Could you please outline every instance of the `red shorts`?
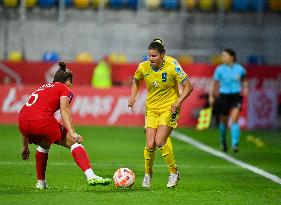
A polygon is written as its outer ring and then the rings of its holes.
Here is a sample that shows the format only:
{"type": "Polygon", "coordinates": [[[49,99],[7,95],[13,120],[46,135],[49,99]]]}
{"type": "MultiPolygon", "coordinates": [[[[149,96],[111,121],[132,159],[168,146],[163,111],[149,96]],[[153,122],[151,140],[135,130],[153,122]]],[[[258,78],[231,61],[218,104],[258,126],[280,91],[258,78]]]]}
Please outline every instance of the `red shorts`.
{"type": "Polygon", "coordinates": [[[28,138],[29,144],[33,144],[32,143],[37,145],[44,141],[51,145],[55,142],[62,140],[66,136],[67,132],[67,129],[54,118],[47,118],[49,119],[31,120],[25,120],[19,119],[19,127],[20,131],[24,136],[28,138]]]}

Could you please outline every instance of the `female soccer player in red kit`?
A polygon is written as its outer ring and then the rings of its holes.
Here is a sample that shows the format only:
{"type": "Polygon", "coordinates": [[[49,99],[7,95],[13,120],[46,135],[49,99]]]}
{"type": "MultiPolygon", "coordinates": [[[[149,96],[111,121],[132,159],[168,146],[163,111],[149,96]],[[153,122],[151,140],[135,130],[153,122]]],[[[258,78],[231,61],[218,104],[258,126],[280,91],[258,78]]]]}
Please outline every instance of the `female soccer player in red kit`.
{"type": "Polygon", "coordinates": [[[28,144],[36,144],[38,147],[35,155],[36,161],[36,168],[37,180],[36,188],[41,189],[47,189],[48,187],[45,178],[45,174],[50,146],[54,143],[70,149],[73,157],[78,166],[82,169],[88,181],[88,184],[93,186],[98,184],[107,185],[111,183],[111,180],[100,177],[94,174],[87,154],[84,148],[81,144],[83,141],[83,137],[75,133],[72,123],[72,120],[70,110],[70,104],[73,97],[73,93],[70,89],[72,86],[72,74],[70,70],[66,68],[66,64],[60,61],[59,65],[60,67],[55,74],[53,83],[46,84],[33,92],[20,112],[18,120],[19,124],[19,129],[22,134],[23,141],[22,156],[22,160],[28,160],[30,154],[28,144]],[[55,119],[54,114],[59,108],[65,127],[55,119]]]}

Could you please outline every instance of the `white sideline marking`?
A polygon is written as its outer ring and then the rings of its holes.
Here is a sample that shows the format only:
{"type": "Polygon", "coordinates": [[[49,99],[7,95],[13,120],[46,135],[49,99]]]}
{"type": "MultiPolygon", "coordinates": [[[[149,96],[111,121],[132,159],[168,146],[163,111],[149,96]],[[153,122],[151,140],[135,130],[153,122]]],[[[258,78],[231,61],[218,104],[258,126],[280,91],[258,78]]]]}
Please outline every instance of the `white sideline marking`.
{"type": "Polygon", "coordinates": [[[264,177],[276,183],[281,185],[281,178],[263,170],[259,168],[246,163],[232,157],[220,151],[218,151],[206,145],[199,142],[200,141],[195,140],[188,136],[177,132],[174,132],[173,134],[174,138],[175,138],[182,141],[192,145],[197,148],[210,154],[216,156],[225,160],[236,165],[255,173],[264,177]]]}

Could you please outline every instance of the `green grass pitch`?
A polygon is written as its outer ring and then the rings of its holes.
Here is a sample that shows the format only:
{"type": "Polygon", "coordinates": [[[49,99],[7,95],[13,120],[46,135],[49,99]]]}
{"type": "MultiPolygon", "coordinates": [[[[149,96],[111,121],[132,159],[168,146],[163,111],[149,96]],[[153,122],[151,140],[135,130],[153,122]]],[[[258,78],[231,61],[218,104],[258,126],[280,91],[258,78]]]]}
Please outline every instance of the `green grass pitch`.
{"type": "MultiPolygon", "coordinates": [[[[51,190],[35,191],[35,146],[31,144],[31,159],[27,162],[21,161],[21,139],[16,126],[8,126],[0,125],[0,132],[0,205],[13,204],[66,204],[70,205],[81,204],[172,204],[263,204],[281,204],[281,186],[271,181],[216,157],[209,155],[186,143],[173,139],[176,159],[181,175],[181,179],[177,187],[173,189],[166,189],[168,171],[158,150],[156,156],[152,188],[149,190],[141,188],[141,183],[143,175],[143,151],[145,140],[143,128],[92,127],[77,127],[76,131],[84,137],[84,145],[91,159],[95,172],[99,175],[111,178],[116,170],[121,167],[127,167],[133,170],[136,176],[136,182],[132,188],[124,189],[116,189],[113,184],[107,187],[91,187],[87,185],[84,175],[73,161],[70,151],[65,148],[54,145],[50,149],[47,171],[47,180],[51,190]]],[[[240,146],[241,150],[238,154],[228,153],[236,158],[281,177],[281,137],[280,132],[252,132],[248,131],[243,133],[240,146]],[[256,141],[262,141],[262,146],[256,141]]],[[[190,129],[177,129],[177,131],[188,135],[214,148],[218,148],[217,131],[212,129],[200,132],[190,129]]]]}

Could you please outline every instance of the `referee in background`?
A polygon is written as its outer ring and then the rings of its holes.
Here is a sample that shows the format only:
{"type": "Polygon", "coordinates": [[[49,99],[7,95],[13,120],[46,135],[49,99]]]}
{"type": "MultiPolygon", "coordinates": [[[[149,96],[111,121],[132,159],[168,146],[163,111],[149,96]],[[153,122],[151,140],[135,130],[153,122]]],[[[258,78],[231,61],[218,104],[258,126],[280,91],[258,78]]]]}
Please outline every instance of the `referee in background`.
{"type": "Polygon", "coordinates": [[[247,96],[249,91],[248,86],[248,82],[246,76],[246,71],[242,65],[236,63],[236,52],[232,49],[224,49],[221,56],[223,64],[219,65],[216,69],[214,73],[213,78],[210,89],[209,98],[209,102],[212,107],[215,101],[215,97],[216,89],[219,89],[219,95],[216,103],[218,107],[219,117],[219,128],[221,147],[222,151],[226,152],[228,151],[226,138],[228,122],[230,117],[230,128],[232,143],[232,148],[233,152],[238,152],[239,148],[238,146],[239,142],[240,134],[240,127],[238,123],[240,111],[241,111],[242,103],[243,96],[247,96]]]}

